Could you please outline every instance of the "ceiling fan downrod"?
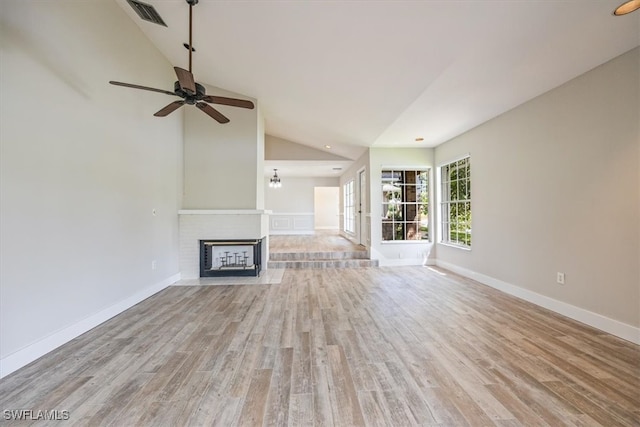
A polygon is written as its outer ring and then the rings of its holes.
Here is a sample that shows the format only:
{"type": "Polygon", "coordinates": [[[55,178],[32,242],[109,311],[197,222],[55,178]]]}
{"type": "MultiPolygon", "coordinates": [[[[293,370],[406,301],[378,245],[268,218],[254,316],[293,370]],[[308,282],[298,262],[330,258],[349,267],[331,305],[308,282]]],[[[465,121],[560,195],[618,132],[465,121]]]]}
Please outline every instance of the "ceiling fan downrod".
{"type": "Polygon", "coordinates": [[[189,53],[189,72],[192,72],[192,53],[193,49],[192,36],[192,18],[193,6],[197,5],[199,0],[186,0],[186,1],[189,5],[189,49],[188,47],[189,53]]]}

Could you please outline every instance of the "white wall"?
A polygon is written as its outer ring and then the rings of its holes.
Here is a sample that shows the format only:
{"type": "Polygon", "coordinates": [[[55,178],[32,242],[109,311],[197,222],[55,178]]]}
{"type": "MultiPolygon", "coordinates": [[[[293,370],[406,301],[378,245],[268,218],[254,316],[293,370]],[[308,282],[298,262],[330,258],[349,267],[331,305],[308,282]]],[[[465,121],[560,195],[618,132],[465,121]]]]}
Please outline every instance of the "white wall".
{"type": "Polygon", "coordinates": [[[514,286],[530,298],[547,299],[550,305],[559,302],[592,324],[602,321],[615,329],[615,322],[640,327],[640,166],[639,101],[640,49],[635,49],[437,148],[435,161],[439,164],[467,153],[471,154],[473,193],[473,239],[471,252],[438,244],[437,257],[439,262],[496,283],[514,286]],[[565,272],[566,285],[556,284],[556,272],[565,272]]]}
{"type": "Polygon", "coordinates": [[[257,159],[255,180],[254,184],[256,189],[256,209],[265,209],[265,188],[263,184],[264,178],[262,172],[265,167],[265,122],[262,110],[258,104],[257,109],[257,150],[256,155],[257,159]]]}
{"type": "Polygon", "coordinates": [[[269,177],[264,177],[265,199],[265,209],[272,211],[270,218],[270,234],[312,234],[314,230],[314,187],[329,187],[338,185],[338,178],[324,177],[313,177],[309,178],[281,176],[282,188],[269,188],[269,177]]]}
{"type": "Polygon", "coordinates": [[[297,213],[314,213],[314,187],[334,187],[338,185],[338,178],[322,177],[313,177],[309,178],[297,177],[281,177],[282,183],[282,187],[277,189],[269,187],[269,178],[264,178],[265,195],[266,193],[265,202],[266,209],[278,213],[288,212],[297,213]]]}
{"type": "Polygon", "coordinates": [[[317,230],[339,230],[339,187],[335,186],[336,187],[315,187],[314,192],[314,228],[317,230]]]}
{"type": "Polygon", "coordinates": [[[182,112],[164,118],[153,118],[153,113],[173,100],[164,95],[108,85],[110,79],[169,89],[174,81],[173,69],[114,1],[90,2],[66,1],[47,2],[3,0],[0,4],[1,32],[0,43],[0,149],[1,239],[0,278],[0,372],[5,375],[173,282],[178,276],[178,220],[182,143],[182,112]],[[155,259],[156,269],[150,267],[155,259]]]}
{"type": "MultiPolygon", "coordinates": [[[[262,188],[256,184],[262,181],[263,168],[258,170],[258,166],[264,163],[264,140],[259,134],[262,124],[258,117],[258,111],[232,107],[216,106],[222,113],[230,119],[230,123],[220,124],[196,108],[189,108],[185,110],[184,155],[184,167],[185,181],[183,203],[183,209],[257,209],[262,197],[257,191],[262,188]]],[[[207,94],[239,98],[256,101],[246,96],[225,91],[206,85],[207,94]]]]}

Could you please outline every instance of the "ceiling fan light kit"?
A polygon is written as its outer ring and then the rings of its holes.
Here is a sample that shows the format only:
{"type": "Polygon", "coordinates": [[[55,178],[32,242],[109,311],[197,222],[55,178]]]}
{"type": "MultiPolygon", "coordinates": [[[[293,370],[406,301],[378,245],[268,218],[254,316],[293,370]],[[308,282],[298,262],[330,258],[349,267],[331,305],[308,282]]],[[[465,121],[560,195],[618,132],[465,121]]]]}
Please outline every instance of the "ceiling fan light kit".
{"type": "Polygon", "coordinates": [[[250,109],[255,107],[253,102],[246,100],[216,96],[211,96],[207,95],[204,86],[195,82],[192,71],[192,52],[196,50],[193,49],[192,36],[192,7],[197,4],[199,0],[185,0],[189,6],[189,43],[184,45],[189,51],[189,70],[178,67],[173,67],[178,80],[174,84],[174,92],[139,85],[114,81],[110,81],[109,84],[120,86],[161,93],[182,98],[182,100],[172,102],[155,113],[154,116],[159,117],[164,117],[178,109],[184,105],[194,105],[206,114],[221,124],[228,123],[229,119],[209,104],[215,104],[250,109]]]}

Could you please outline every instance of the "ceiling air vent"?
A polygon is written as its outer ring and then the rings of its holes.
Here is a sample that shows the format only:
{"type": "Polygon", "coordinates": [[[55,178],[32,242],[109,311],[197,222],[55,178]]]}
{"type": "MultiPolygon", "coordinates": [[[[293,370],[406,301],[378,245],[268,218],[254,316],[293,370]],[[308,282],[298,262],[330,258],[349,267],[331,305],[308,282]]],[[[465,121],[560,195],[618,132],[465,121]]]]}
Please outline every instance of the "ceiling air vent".
{"type": "Polygon", "coordinates": [[[134,0],[126,0],[129,4],[136,12],[141,19],[164,26],[167,26],[163,20],[153,6],[145,3],[134,0]]]}

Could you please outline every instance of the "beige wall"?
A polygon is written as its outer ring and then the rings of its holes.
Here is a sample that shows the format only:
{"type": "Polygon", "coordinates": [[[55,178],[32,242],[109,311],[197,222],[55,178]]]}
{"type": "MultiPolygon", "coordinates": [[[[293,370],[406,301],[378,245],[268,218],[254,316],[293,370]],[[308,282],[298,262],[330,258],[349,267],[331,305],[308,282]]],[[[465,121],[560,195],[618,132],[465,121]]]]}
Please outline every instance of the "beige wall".
{"type": "Polygon", "coordinates": [[[334,160],[339,161],[350,160],[338,155],[325,151],[320,150],[307,146],[284,139],[265,134],[265,160],[299,160],[303,161],[320,160],[324,160],[329,161],[334,160]]]}
{"type": "Polygon", "coordinates": [[[171,87],[175,77],[171,66],[114,1],[89,2],[67,1],[44,2],[0,1],[0,117],[0,190],[1,198],[0,333],[1,367],[4,374],[41,355],[171,283],[178,273],[178,217],[182,156],[182,112],[163,118],[153,118],[153,113],[173,100],[169,96],[108,85],[110,79],[158,87],[171,87]],[[78,37],[78,29],[91,30],[78,37]]]}
{"type": "Polygon", "coordinates": [[[640,48],[629,52],[436,148],[436,164],[441,164],[470,152],[472,169],[473,246],[470,252],[442,245],[437,246],[438,260],[530,291],[632,326],[640,326],[640,174],[639,104],[640,48]],[[556,284],[556,272],[565,272],[566,285],[556,284]]]}
{"type": "MultiPolygon", "coordinates": [[[[216,106],[222,113],[230,119],[230,123],[220,124],[196,108],[185,108],[184,150],[184,186],[183,209],[258,209],[263,202],[263,195],[258,193],[263,189],[257,183],[262,181],[263,169],[264,155],[264,140],[259,134],[259,129],[263,129],[262,121],[258,116],[258,109],[251,110],[239,108],[216,106]]],[[[240,98],[257,102],[248,97],[206,85],[207,94],[240,98]]]]}

